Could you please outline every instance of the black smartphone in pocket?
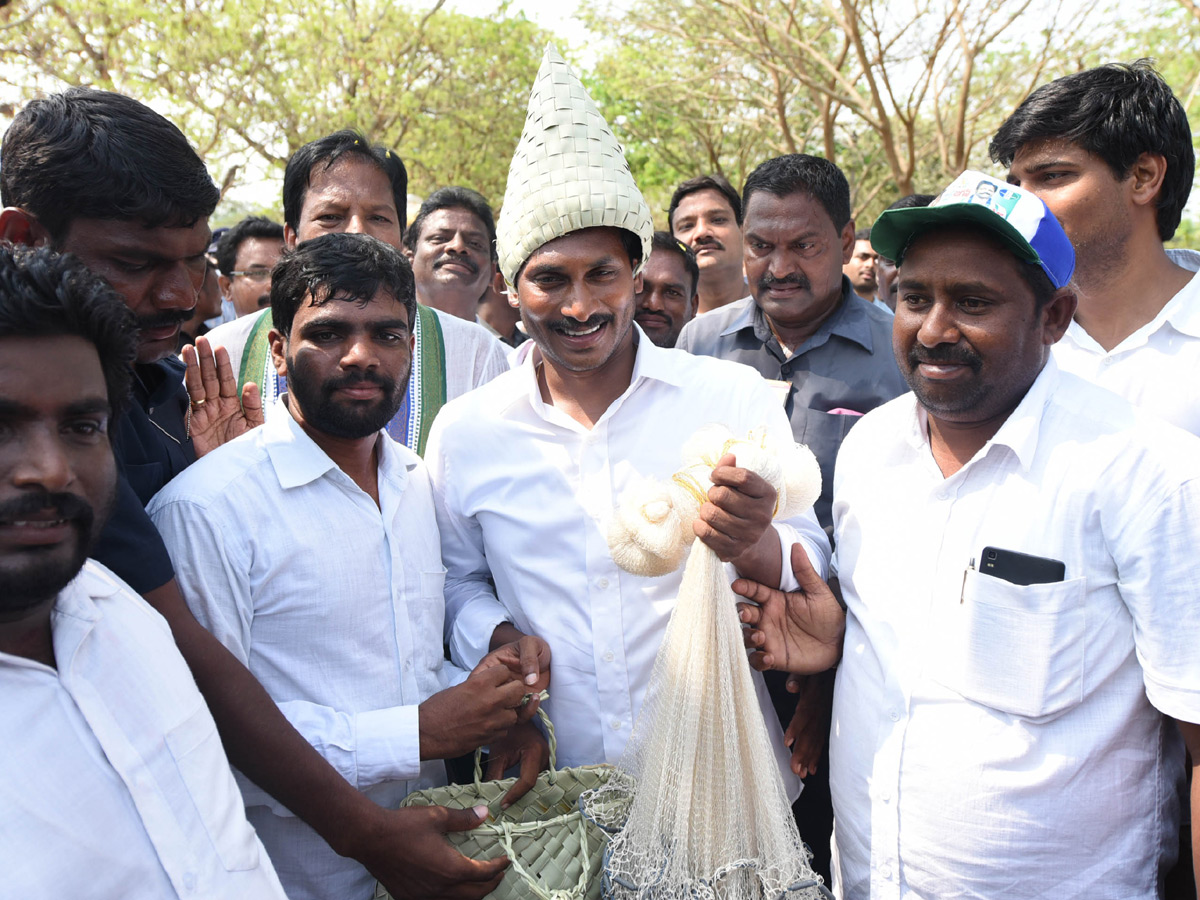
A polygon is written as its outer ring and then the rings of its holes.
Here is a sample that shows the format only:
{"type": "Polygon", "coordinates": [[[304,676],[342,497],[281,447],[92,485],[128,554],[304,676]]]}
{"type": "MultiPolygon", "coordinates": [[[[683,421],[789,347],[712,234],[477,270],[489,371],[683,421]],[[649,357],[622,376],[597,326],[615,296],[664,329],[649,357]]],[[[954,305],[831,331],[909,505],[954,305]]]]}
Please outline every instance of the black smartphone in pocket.
{"type": "Polygon", "coordinates": [[[1062,582],[1065,577],[1065,564],[1061,561],[988,546],[982,550],[980,572],[1006,581],[1013,584],[1026,586],[1030,585],[1062,582]]]}

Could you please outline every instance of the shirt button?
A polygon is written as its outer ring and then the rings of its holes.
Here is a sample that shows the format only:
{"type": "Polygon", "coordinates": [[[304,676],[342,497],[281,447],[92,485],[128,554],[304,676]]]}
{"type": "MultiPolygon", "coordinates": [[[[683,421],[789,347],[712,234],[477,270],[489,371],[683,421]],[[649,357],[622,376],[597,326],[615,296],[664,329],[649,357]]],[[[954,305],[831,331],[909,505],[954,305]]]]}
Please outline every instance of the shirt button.
{"type": "Polygon", "coordinates": [[[880,796],[882,801],[886,803],[890,802],[891,796],[891,791],[885,788],[881,792],[880,796]]]}
{"type": "Polygon", "coordinates": [[[613,730],[620,730],[622,726],[622,721],[618,719],[613,719],[610,724],[613,730]]]}
{"type": "Polygon", "coordinates": [[[1103,363],[1106,367],[1114,363],[1114,357],[1109,356],[1104,358],[1103,363]]]}
{"type": "Polygon", "coordinates": [[[943,501],[947,500],[949,496],[948,491],[940,490],[935,494],[935,498],[939,501],[943,501]]]}
{"type": "Polygon", "coordinates": [[[603,658],[605,662],[613,662],[615,658],[614,652],[610,650],[604,653],[603,658]]]}
{"type": "Polygon", "coordinates": [[[196,887],[196,877],[193,873],[189,872],[184,874],[183,882],[184,886],[187,891],[194,891],[196,887]]]}
{"type": "Polygon", "coordinates": [[[607,589],[609,585],[609,580],[604,577],[600,577],[596,582],[596,586],[600,589],[607,589]]]}
{"type": "Polygon", "coordinates": [[[889,711],[889,715],[890,719],[894,722],[898,722],[900,718],[900,715],[898,711],[894,709],[889,711]]]}
{"type": "Polygon", "coordinates": [[[879,871],[882,878],[890,880],[891,876],[891,867],[886,863],[881,865],[879,871]]]}

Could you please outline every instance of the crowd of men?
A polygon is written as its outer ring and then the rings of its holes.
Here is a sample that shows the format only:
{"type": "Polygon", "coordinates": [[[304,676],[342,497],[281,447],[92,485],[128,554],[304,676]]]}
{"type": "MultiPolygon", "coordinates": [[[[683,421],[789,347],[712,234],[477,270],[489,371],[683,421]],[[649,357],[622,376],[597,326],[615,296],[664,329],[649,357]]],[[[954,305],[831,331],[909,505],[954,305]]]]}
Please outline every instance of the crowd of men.
{"type": "Polygon", "coordinates": [[[682,182],[657,233],[617,141],[572,71],[547,51],[497,222],[486,198],[463,186],[436,189],[406,223],[407,173],[399,154],[349,130],[301,146],[285,166],[281,223],[250,216],[214,238],[208,223],[220,197],[203,163],[176,126],[132,97],[80,88],[27,102],[0,144],[0,633],[0,761],[0,897],[371,899],[377,881],[399,898],[482,898],[504,878],[507,859],[467,860],[444,839],[503,810],[398,806],[409,792],[446,783],[446,761],[488,746],[488,777],[518,774],[505,806],[530,788],[549,756],[533,717],[545,688],[562,766],[618,761],[632,732],[682,576],[632,577],[614,563],[604,535],[616,499],[636,478],[670,478],[692,433],[710,423],[813,449],[824,483],[813,511],[774,521],[775,490],[730,454],[718,461],[693,533],[728,562],[742,617],[763,720],[815,865],[841,898],[1193,897],[1200,787],[1189,776],[1200,749],[1200,452],[1200,253],[1168,249],[1195,174],[1191,132],[1180,102],[1148,63],[1103,65],[1041,86],[1008,117],[988,148],[1005,176],[971,172],[896,203],[873,224],[854,221],[848,175],[824,158],[794,153],[761,162],[738,190],[717,173],[682,182]]]}

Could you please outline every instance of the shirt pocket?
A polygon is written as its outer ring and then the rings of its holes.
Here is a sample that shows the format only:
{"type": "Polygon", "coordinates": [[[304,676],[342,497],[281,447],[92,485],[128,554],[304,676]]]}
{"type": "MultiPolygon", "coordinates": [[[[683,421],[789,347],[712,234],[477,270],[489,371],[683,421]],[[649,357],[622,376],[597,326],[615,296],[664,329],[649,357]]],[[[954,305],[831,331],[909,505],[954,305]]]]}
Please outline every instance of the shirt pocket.
{"type": "Polygon", "coordinates": [[[260,864],[258,838],[245,815],[242,795],[238,789],[213,720],[207,708],[203,706],[166,734],[166,744],[194,809],[226,871],[252,870],[260,864]]]}
{"type": "Polygon", "coordinates": [[[962,601],[939,615],[938,645],[933,648],[930,674],[937,681],[967,699],[1006,713],[1028,718],[1043,718],[1057,715],[1083,701],[1086,617],[1086,577],[1054,583],[1021,586],[969,569],[963,585],[962,601]]]}

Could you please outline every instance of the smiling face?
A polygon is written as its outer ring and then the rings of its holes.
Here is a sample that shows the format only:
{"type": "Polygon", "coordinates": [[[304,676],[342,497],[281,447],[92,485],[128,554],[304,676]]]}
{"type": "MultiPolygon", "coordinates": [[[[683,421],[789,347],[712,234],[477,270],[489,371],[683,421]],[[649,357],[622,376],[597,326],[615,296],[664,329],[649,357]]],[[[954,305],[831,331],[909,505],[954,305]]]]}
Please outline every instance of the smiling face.
{"type": "Polygon", "coordinates": [[[574,373],[600,371],[632,351],[635,294],[642,289],[641,276],[634,277],[632,263],[616,228],[587,228],[550,241],[531,254],[520,273],[515,287],[526,330],[547,360],[560,369],[574,373]]]}
{"type": "Polygon", "coordinates": [[[289,338],[272,331],[269,336],[276,371],[289,379],[289,408],[299,423],[319,444],[324,436],[345,440],[370,439],[392,419],[403,400],[411,367],[412,337],[406,307],[381,290],[367,303],[356,300],[333,300],[314,306],[307,298],[296,311],[289,338]]]}
{"type": "Polygon", "coordinates": [[[433,211],[425,218],[411,254],[418,301],[469,320],[474,320],[477,304],[491,281],[493,270],[487,229],[474,213],[460,206],[433,211]]]}
{"type": "Polygon", "coordinates": [[[298,243],[329,233],[359,233],[368,234],[398,249],[402,248],[401,220],[395,205],[391,182],[380,168],[359,154],[345,154],[328,168],[323,161],[313,167],[302,205],[296,230],[285,225],[285,239],[288,247],[293,247],[298,243]]]}
{"type": "Polygon", "coordinates": [[[138,221],[78,218],[73,220],[55,250],[73,253],[95,274],[103,278],[119,292],[138,320],[140,331],[138,357],[140,363],[154,362],[176,353],[180,326],[190,318],[206,275],[207,264],[206,253],[211,234],[206,219],[201,219],[189,227],[161,226],[147,228],[138,221]]]}
{"type": "Polygon", "coordinates": [[[95,346],[78,336],[0,338],[0,584],[0,615],[28,610],[53,597],[77,574],[111,507],[115,491],[116,470],[108,435],[109,411],[106,383],[95,346]]]}
{"type": "Polygon", "coordinates": [[[756,302],[777,329],[801,332],[811,331],[836,308],[841,300],[843,265],[849,261],[854,244],[854,225],[852,219],[839,231],[818,199],[802,192],[780,197],[760,190],[751,195],[745,211],[745,267],[752,294],[756,302]]]}
{"type": "Polygon", "coordinates": [[[1059,290],[1045,306],[1037,310],[1034,292],[1018,267],[1026,266],[994,238],[980,231],[940,228],[915,238],[898,270],[898,295],[893,335],[895,358],[921,405],[938,421],[994,432],[1024,396],[1046,362],[1051,347],[1064,333],[1075,304],[1069,291],[1059,290]]]}
{"type": "Polygon", "coordinates": [[[636,309],[635,320],[650,339],[659,347],[673,347],[684,325],[694,316],[698,300],[692,279],[679,253],[668,250],[654,249],[641,274],[643,286],[636,296],[636,309]]]}
{"type": "Polygon", "coordinates": [[[688,194],[681,199],[672,216],[671,227],[675,237],[692,248],[696,256],[702,279],[710,269],[742,269],[742,231],[727,199],[716,189],[703,189],[688,194]]]}

